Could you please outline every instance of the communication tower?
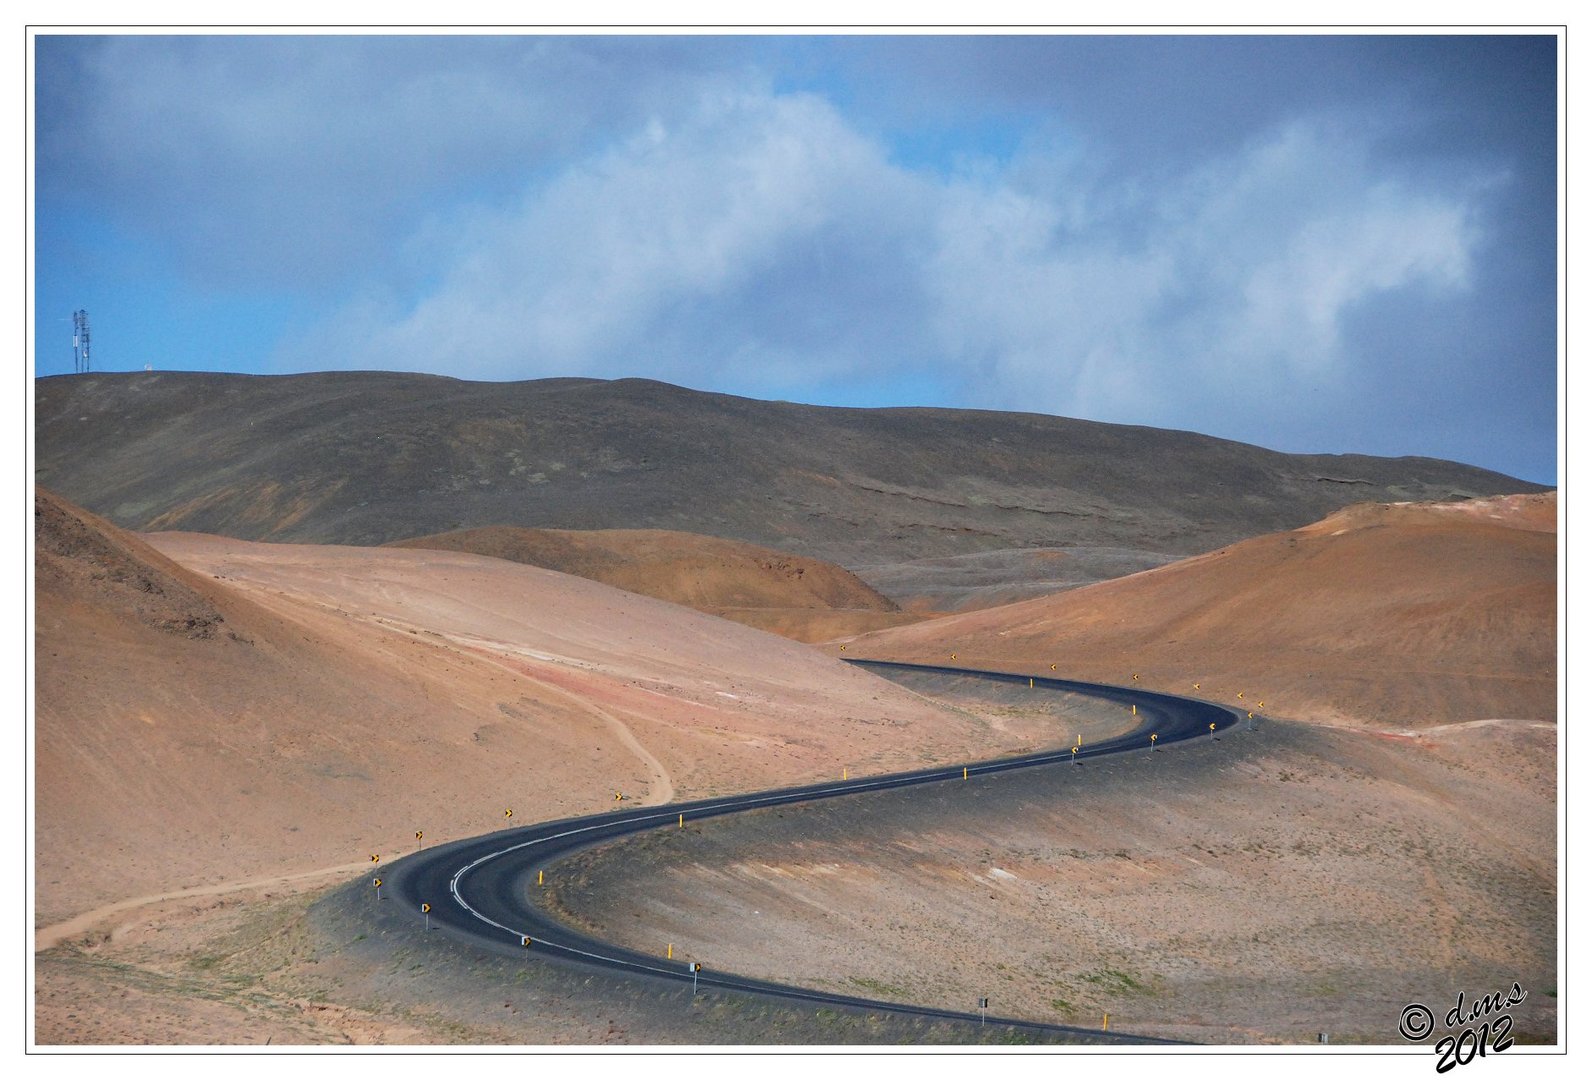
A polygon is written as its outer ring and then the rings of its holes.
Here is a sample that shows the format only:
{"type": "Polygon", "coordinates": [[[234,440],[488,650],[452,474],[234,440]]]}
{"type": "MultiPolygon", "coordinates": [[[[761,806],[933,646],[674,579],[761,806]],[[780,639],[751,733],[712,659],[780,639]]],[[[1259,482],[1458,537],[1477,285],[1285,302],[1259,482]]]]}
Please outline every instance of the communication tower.
{"type": "Polygon", "coordinates": [[[73,313],[73,339],[74,373],[85,373],[91,370],[90,343],[90,332],[88,316],[86,309],[79,309],[73,313]]]}

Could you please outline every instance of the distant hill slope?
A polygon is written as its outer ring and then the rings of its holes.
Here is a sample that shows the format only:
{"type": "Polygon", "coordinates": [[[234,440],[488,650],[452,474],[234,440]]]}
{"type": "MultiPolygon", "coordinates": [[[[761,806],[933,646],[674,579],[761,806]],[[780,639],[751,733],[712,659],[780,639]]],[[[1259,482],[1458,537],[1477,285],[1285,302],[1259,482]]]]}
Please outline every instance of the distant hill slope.
{"type": "Polygon", "coordinates": [[[1067,675],[1125,684],[1137,673],[1144,684],[1241,705],[1265,701],[1267,712],[1401,729],[1492,718],[1554,719],[1557,715],[1556,494],[1545,494],[1451,504],[1354,506],[1303,529],[1255,538],[1202,556],[1070,592],[872,634],[851,642],[846,655],[937,662],[955,651],[963,663],[1047,672],[1050,663],[1067,675]]]}
{"type": "Polygon", "coordinates": [[[584,577],[634,592],[714,612],[735,607],[761,607],[895,611],[897,606],[844,569],[820,561],[732,540],[668,530],[549,530],[512,527],[486,527],[395,541],[387,546],[463,551],[506,559],[584,577]]]}
{"type": "Polygon", "coordinates": [[[818,641],[918,621],[848,571],[823,561],[742,542],[670,530],[547,530],[500,526],[458,531],[393,542],[386,546],[470,552],[573,574],[806,641],[818,641]]]}
{"type": "Polygon", "coordinates": [[[907,610],[922,612],[957,612],[1002,605],[1051,594],[1175,562],[1177,556],[1140,549],[1081,545],[1067,548],[1010,549],[856,567],[854,573],[907,610]]]}
{"type": "Polygon", "coordinates": [[[1194,434],[1033,415],[940,409],[842,409],[750,400],[638,380],[557,379],[512,383],[473,383],[426,375],[341,372],[269,377],[190,373],[89,374],[37,379],[37,480],[124,527],[142,530],[192,530],[252,539],[373,545],[420,535],[493,525],[572,529],[649,528],[698,532],[798,552],[850,568],[1013,548],[1086,546],[1169,555],[1193,554],[1257,534],[1300,526],[1352,502],[1442,499],[1537,490],[1496,473],[1432,459],[1290,455],[1194,434]]]}

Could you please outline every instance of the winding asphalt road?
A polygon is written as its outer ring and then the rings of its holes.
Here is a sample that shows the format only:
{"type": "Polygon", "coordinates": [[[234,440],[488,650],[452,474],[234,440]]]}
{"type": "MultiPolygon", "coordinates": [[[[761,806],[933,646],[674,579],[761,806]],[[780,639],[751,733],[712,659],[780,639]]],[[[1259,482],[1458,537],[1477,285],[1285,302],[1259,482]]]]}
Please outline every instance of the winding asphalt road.
{"type": "MultiPolygon", "coordinates": [[[[689,822],[749,810],[963,778],[963,764],[545,822],[441,845],[403,858],[381,871],[385,893],[413,914],[417,929],[422,925],[421,903],[430,904],[430,926],[483,951],[560,959],[645,978],[691,983],[693,976],[685,958],[672,962],[601,941],[564,925],[528,901],[539,873],[573,852],[629,834],[677,825],[681,814],[689,822]]],[[[1216,704],[1133,688],[1033,677],[1033,687],[1086,695],[1125,707],[1136,706],[1140,724],[1128,733],[1083,747],[1075,757],[1084,759],[1132,751],[1150,752],[1152,732],[1157,748],[1234,726],[1241,713],[1216,704]]],[[[826,993],[712,970],[705,965],[695,976],[701,987],[751,992],[786,999],[923,1017],[979,1020],[978,1015],[826,993]]],[[[966,765],[967,777],[1070,762],[1075,756],[1070,747],[966,765]]],[[[1031,676],[941,666],[850,660],[869,669],[940,674],[1025,685],[1031,676]]],[[[1027,1030],[1072,1033],[1097,1041],[1150,1042],[1164,1041],[1090,1029],[990,1017],[991,1022],[1027,1030]]]]}

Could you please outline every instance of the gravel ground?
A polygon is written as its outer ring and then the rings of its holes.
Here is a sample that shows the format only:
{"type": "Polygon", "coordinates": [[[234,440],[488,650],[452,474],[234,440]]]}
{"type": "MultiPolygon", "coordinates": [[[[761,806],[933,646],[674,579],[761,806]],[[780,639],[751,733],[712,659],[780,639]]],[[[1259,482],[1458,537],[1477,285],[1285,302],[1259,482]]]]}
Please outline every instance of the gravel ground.
{"type": "Polygon", "coordinates": [[[1266,721],[1257,731],[1122,758],[740,815],[593,849],[554,869],[547,899],[573,920],[640,949],[697,957],[719,969],[926,1005],[967,1009],[981,995],[1005,1015],[1069,1023],[1102,1023],[1152,1035],[1212,1042],[1305,1043],[1326,1031],[1334,1043],[1397,1043],[1396,1020],[1407,1002],[1449,1003],[1520,983],[1530,996],[1514,1015],[1521,1041],[1553,1041],[1557,1026],[1555,855],[1552,730],[1539,725],[1471,727],[1415,740],[1266,721]]]}

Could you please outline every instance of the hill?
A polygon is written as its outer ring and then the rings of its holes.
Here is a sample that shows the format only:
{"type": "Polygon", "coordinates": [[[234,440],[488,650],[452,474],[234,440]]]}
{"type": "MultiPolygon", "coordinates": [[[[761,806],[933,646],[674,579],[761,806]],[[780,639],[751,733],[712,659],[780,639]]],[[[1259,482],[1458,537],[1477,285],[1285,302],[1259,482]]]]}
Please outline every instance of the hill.
{"type": "Polygon", "coordinates": [[[925,661],[942,659],[954,651],[967,664],[1044,671],[1052,662],[1069,675],[1122,684],[1137,674],[1144,684],[1240,704],[1237,694],[1283,715],[1396,729],[1499,718],[1554,720],[1557,714],[1557,496],[1551,493],[1448,504],[1356,505],[1305,528],[1256,538],[1174,564],[1070,592],[871,634],[850,644],[847,655],[925,661]]]}
{"type": "Polygon", "coordinates": [[[944,709],[811,649],[671,604],[530,566],[455,552],[259,544],[178,533],[137,538],[41,489],[35,494],[36,582],[35,684],[37,917],[40,926],[129,898],[283,874],[358,870],[369,854],[403,851],[420,828],[429,842],[500,827],[506,806],[526,821],[605,809],[616,791],[643,802],[810,781],[849,767],[883,770],[1027,745],[1039,732],[1016,725],[998,732],[967,712],[944,709]]]}
{"type": "MultiPolygon", "coordinates": [[[[557,379],[511,383],[473,383],[426,375],[340,372],[268,377],[193,373],[97,373],[36,380],[36,480],[119,525],[141,531],[189,530],[257,540],[372,545],[434,533],[498,525],[566,529],[669,529],[740,540],[856,568],[1013,549],[1088,548],[1114,552],[1110,559],[1080,558],[1069,581],[1093,580],[1124,564],[1142,566],[1307,523],[1353,502],[1450,499],[1531,490],[1530,485],[1476,468],[1428,459],[1284,454],[1195,434],[1033,415],[930,408],[848,409],[751,400],[638,380],[557,379]]],[[[917,595],[910,573],[882,591],[901,604],[917,595]]]]}
{"type": "Polygon", "coordinates": [[[574,575],[806,640],[822,640],[916,620],[849,572],[825,562],[736,541],[669,530],[549,530],[489,526],[393,542],[390,547],[460,551],[500,558],[574,575]]]}

